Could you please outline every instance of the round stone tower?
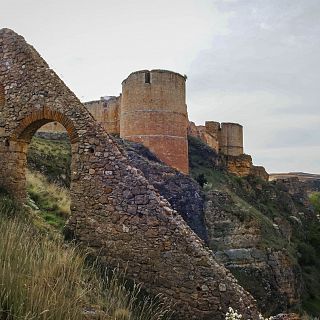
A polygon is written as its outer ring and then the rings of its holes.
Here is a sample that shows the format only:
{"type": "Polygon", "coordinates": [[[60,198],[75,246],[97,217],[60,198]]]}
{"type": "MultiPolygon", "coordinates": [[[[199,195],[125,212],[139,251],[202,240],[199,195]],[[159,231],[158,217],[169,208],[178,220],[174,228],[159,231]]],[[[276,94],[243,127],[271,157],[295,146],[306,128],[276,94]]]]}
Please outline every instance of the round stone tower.
{"type": "Polygon", "coordinates": [[[177,73],[164,70],[144,70],[131,73],[122,83],[121,115],[120,116],[120,136],[125,139],[142,143],[157,155],[162,161],[171,166],[184,173],[188,173],[188,149],[187,134],[188,120],[185,96],[185,77],[177,73]]]}
{"type": "Polygon", "coordinates": [[[238,156],[242,154],[243,154],[243,128],[240,124],[234,123],[222,123],[221,126],[220,136],[219,143],[219,148],[222,153],[226,155],[234,156],[238,156]]]}

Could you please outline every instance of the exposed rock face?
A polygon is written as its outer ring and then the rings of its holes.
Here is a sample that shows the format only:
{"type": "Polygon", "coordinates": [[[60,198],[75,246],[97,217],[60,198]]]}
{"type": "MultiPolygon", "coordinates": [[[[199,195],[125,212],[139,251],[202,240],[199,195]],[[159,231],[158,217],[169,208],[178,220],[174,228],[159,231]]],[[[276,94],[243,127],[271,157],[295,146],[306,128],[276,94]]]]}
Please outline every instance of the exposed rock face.
{"type": "Polygon", "coordinates": [[[269,177],[269,175],[263,166],[258,166],[252,165],[250,172],[250,175],[252,175],[256,177],[258,177],[264,180],[264,181],[268,181],[269,177]]]}
{"type": "Polygon", "coordinates": [[[227,157],[227,165],[228,171],[238,176],[242,177],[250,175],[252,164],[252,160],[251,156],[244,154],[236,157],[232,157],[232,156],[227,157]]]}
{"type": "Polygon", "coordinates": [[[205,218],[208,230],[208,237],[209,247],[215,252],[215,257],[225,265],[238,279],[243,286],[252,293],[257,300],[262,311],[270,315],[285,311],[290,307],[298,303],[300,298],[301,284],[300,271],[297,265],[289,256],[286,250],[281,249],[271,248],[266,242],[266,232],[272,237],[272,233],[278,237],[281,237],[280,231],[274,225],[274,223],[263,216],[257,217],[258,213],[253,208],[244,207],[233,201],[230,195],[217,191],[212,191],[207,194],[208,199],[205,209],[205,218]]]}
{"type": "Polygon", "coordinates": [[[258,177],[268,182],[269,176],[264,167],[260,166],[254,166],[252,161],[252,157],[250,155],[242,154],[243,155],[235,156],[230,156],[226,157],[227,159],[227,165],[228,171],[236,175],[241,177],[245,177],[251,175],[258,177]]]}
{"type": "Polygon", "coordinates": [[[25,181],[26,155],[27,147],[36,131],[46,123],[58,121],[66,128],[72,145],[71,183],[72,215],[68,223],[67,234],[92,250],[104,263],[127,271],[127,275],[143,284],[148,291],[155,294],[162,293],[173,303],[176,313],[175,319],[223,319],[228,307],[233,306],[247,318],[258,319],[256,303],[252,296],[241,287],[229,271],[215,260],[211,252],[180,216],[146,179],[140,171],[131,165],[126,154],[93,118],[88,111],[33,48],[20,36],[8,29],[0,29],[0,84],[5,90],[5,104],[0,104],[0,186],[8,190],[22,203],[26,198],[25,181]]]}

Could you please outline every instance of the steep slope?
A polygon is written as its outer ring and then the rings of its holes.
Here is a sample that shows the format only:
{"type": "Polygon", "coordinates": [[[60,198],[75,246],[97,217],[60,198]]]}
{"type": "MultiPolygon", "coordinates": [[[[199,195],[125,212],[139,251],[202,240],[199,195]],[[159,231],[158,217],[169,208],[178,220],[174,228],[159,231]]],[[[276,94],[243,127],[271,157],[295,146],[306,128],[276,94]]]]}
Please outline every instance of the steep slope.
{"type": "Polygon", "coordinates": [[[318,272],[320,257],[317,249],[320,245],[320,228],[317,218],[310,205],[305,189],[298,184],[287,181],[266,182],[255,177],[239,178],[227,173],[224,159],[200,141],[193,138],[189,139],[189,154],[191,177],[185,176],[160,162],[150,151],[141,145],[116,138],[118,143],[125,149],[133,166],[141,170],[150,183],[160,192],[183,217],[193,229],[204,239],[220,261],[235,275],[240,282],[258,301],[260,307],[267,314],[274,314],[289,310],[300,311],[307,310],[310,314],[318,315],[320,308],[319,298],[320,278],[318,272]]]}
{"type": "Polygon", "coordinates": [[[260,307],[266,314],[274,314],[288,310],[301,311],[305,310],[314,315],[320,315],[320,279],[318,271],[320,260],[320,255],[318,249],[320,238],[320,225],[316,214],[311,206],[305,185],[290,180],[266,182],[256,177],[238,178],[227,173],[221,165],[222,160],[208,147],[198,140],[191,138],[189,142],[191,175],[198,180],[200,176],[206,182],[204,189],[206,194],[205,219],[208,230],[208,238],[209,246],[215,253],[216,257],[228,267],[241,283],[258,301],[260,307]]]}

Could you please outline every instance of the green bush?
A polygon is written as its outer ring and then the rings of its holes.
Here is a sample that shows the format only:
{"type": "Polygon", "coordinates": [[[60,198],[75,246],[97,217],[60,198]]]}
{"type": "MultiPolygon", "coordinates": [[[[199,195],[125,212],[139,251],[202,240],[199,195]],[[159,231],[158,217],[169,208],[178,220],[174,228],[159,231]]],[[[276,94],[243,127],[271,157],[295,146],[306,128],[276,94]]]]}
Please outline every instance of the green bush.
{"type": "Polygon", "coordinates": [[[310,200],[314,208],[319,215],[320,213],[320,192],[315,192],[310,195],[310,200]]]}

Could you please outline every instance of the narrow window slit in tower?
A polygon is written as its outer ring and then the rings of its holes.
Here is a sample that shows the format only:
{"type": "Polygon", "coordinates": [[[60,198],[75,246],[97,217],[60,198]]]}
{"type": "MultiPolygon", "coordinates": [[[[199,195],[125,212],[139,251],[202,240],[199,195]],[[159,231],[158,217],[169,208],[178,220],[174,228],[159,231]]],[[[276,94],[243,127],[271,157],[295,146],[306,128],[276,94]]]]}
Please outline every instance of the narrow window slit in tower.
{"type": "Polygon", "coordinates": [[[150,72],[146,72],[145,75],[145,83],[150,83],[150,72]]]}

